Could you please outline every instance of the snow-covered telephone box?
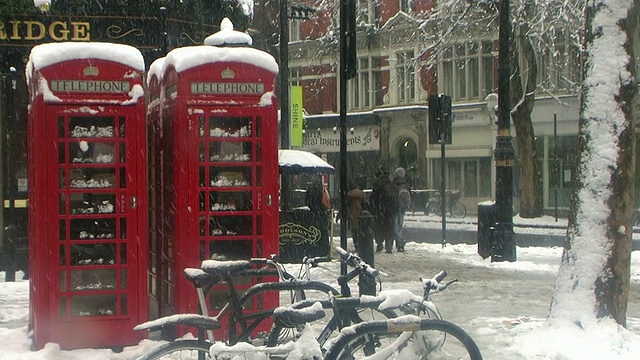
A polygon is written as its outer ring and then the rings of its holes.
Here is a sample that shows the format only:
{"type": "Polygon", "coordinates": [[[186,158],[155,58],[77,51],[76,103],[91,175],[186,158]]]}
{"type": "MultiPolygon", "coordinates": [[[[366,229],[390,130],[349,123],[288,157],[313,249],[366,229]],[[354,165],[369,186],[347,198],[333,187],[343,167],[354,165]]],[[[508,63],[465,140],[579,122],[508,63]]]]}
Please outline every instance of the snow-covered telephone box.
{"type": "Polygon", "coordinates": [[[146,277],[147,257],[147,193],[145,108],[142,81],[145,66],[141,53],[131,46],[105,43],[53,43],[35,46],[31,51],[27,74],[30,97],[29,120],[29,173],[30,321],[35,348],[41,348],[48,342],[56,342],[64,349],[91,347],[119,347],[137,343],[143,334],[132,330],[135,325],[147,319],[146,277]]]}
{"type": "MultiPolygon", "coordinates": [[[[274,84],[278,68],[273,56],[250,47],[250,35],[234,31],[230,22],[222,20],[221,31],[206,38],[205,45],[178,48],[151,64],[148,79],[150,103],[148,107],[151,202],[149,285],[150,319],[175,313],[198,312],[195,288],[182,276],[185,267],[199,267],[204,259],[221,258],[236,260],[278,254],[278,141],[277,102],[274,95],[274,84]]],[[[278,304],[278,297],[270,295],[247,304],[247,310],[274,307],[278,304]]],[[[216,288],[209,294],[209,303],[214,315],[219,304],[226,300],[225,288],[216,288]]],[[[239,287],[240,291],[253,283],[248,281],[239,287]]]]}

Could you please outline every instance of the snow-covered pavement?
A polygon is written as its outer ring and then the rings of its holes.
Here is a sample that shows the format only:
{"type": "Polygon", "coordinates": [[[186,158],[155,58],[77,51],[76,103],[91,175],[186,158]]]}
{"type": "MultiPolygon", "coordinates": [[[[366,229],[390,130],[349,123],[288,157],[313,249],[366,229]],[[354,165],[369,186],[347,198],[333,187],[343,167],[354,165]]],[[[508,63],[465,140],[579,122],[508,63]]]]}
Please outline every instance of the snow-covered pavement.
{"type": "MultiPolygon", "coordinates": [[[[458,278],[459,282],[443,292],[434,295],[433,299],[445,318],[459,325],[469,332],[480,346],[485,359],[505,360],[524,359],[636,359],[640,351],[640,252],[634,252],[632,258],[632,285],[628,310],[628,331],[604,322],[599,328],[580,329],[571,325],[545,322],[562,250],[558,248],[540,247],[518,248],[518,261],[513,263],[492,263],[479,257],[474,245],[451,245],[444,247],[438,244],[408,243],[406,253],[376,254],[375,266],[387,274],[383,278],[383,289],[408,289],[417,293],[421,292],[418,276],[431,276],[442,269],[448,272],[448,279],[458,278]]],[[[62,352],[55,344],[50,344],[43,350],[31,351],[27,332],[28,312],[28,281],[19,281],[15,283],[0,282],[0,359],[134,359],[159,342],[144,339],[139,345],[125,348],[120,354],[107,349],[83,349],[62,352]]],[[[332,263],[325,269],[316,269],[313,278],[334,284],[339,268],[338,263],[332,263]]],[[[4,281],[4,273],[0,273],[0,281],[4,281]]]]}

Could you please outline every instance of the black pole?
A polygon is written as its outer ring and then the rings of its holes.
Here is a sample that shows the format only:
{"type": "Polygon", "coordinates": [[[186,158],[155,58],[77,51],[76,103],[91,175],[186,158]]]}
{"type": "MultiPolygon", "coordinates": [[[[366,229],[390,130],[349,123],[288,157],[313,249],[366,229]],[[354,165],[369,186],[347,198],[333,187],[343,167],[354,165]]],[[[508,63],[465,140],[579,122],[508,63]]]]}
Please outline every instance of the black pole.
{"type": "MultiPolygon", "coordinates": [[[[347,55],[347,18],[348,14],[347,7],[348,0],[340,0],[340,52],[339,77],[340,133],[340,160],[339,164],[340,186],[340,246],[345,250],[347,246],[347,201],[346,197],[347,185],[347,133],[347,120],[347,76],[346,71],[347,67],[347,63],[346,59],[347,55]]],[[[341,275],[347,274],[347,265],[341,261],[341,275]]],[[[343,288],[349,286],[345,284],[341,290],[342,294],[346,294],[348,290],[343,288]]]]}
{"type": "Polygon", "coordinates": [[[12,67],[10,75],[7,76],[8,86],[5,88],[8,89],[8,108],[7,127],[5,135],[6,146],[4,150],[6,155],[6,167],[7,173],[5,177],[7,182],[6,186],[9,205],[6,211],[7,216],[5,217],[6,223],[3,230],[4,242],[4,249],[6,253],[7,259],[5,266],[5,282],[11,282],[15,281],[16,262],[16,251],[17,239],[16,232],[15,199],[17,187],[16,180],[14,159],[15,149],[15,139],[17,130],[18,114],[17,76],[16,69],[12,67]]]}
{"type": "MultiPolygon", "coordinates": [[[[289,7],[288,0],[280,0],[279,23],[279,28],[280,32],[279,37],[279,56],[280,60],[279,69],[279,87],[280,120],[280,149],[290,149],[290,116],[289,81],[288,47],[289,35],[289,7]]],[[[293,179],[291,175],[282,176],[281,187],[281,209],[285,212],[289,210],[290,204],[290,193],[293,186],[293,179]]]]}
{"type": "Polygon", "coordinates": [[[560,176],[557,156],[558,152],[557,145],[557,115],[558,114],[554,113],[554,150],[553,169],[554,169],[553,173],[555,184],[554,188],[555,208],[555,222],[559,221],[558,220],[558,192],[559,182],[561,178],[560,176]]]}
{"type": "MultiPolygon", "coordinates": [[[[445,151],[445,126],[441,126],[441,176],[440,183],[441,205],[442,231],[442,247],[446,247],[446,208],[447,210],[446,201],[446,188],[445,165],[445,158],[446,160],[445,151]]],[[[445,118],[440,121],[444,122],[445,118]]]]}
{"type": "Polygon", "coordinates": [[[289,134],[290,119],[289,98],[289,75],[288,52],[289,31],[288,20],[288,11],[289,9],[288,0],[280,0],[279,23],[280,36],[279,37],[280,42],[279,46],[280,56],[279,84],[280,122],[281,129],[280,134],[280,144],[282,149],[288,149],[290,145],[289,134]]]}
{"type": "Polygon", "coordinates": [[[511,74],[510,59],[510,40],[511,26],[509,18],[509,0],[500,0],[499,28],[498,101],[498,127],[496,145],[494,152],[496,171],[496,222],[494,235],[495,239],[495,250],[491,261],[516,261],[516,255],[515,238],[513,228],[513,168],[514,150],[511,142],[510,125],[510,98],[509,83],[511,74]]]}
{"type": "Polygon", "coordinates": [[[160,14],[160,18],[162,30],[162,41],[161,56],[166,56],[168,52],[168,43],[167,20],[167,9],[165,6],[161,6],[159,9],[160,14]]]}

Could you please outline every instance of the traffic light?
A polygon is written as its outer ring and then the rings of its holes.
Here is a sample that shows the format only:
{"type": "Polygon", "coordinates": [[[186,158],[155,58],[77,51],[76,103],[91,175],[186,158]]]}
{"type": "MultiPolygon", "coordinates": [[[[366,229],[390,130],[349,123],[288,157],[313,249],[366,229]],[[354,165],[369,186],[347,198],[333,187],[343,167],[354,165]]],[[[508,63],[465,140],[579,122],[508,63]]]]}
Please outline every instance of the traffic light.
{"type": "Polygon", "coordinates": [[[344,23],[344,40],[346,43],[345,47],[346,53],[340,55],[345,57],[345,75],[347,80],[353,78],[357,75],[357,63],[356,30],[356,13],[357,11],[356,0],[343,0],[344,12],[340,15],[344,14],[346,20],[344,23]]]}
{"type": "Polygon", "coordinates": [[[452,109],[451,96],[441,95],[430,95],[428,100],[429,114],[429,144],[452,144],[452,109]]]}

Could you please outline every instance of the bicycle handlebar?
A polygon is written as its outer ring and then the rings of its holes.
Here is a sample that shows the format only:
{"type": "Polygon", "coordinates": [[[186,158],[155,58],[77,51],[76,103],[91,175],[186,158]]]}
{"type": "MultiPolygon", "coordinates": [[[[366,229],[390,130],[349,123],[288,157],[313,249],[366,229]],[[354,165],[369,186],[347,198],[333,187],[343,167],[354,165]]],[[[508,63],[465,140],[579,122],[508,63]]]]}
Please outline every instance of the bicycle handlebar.
{"type": "Polygon", "coordinates": [[[312,267],[317,267],[319,263],[327,262],[331,262],[331,258],[329,257],[315,257],[311,258],[306,256],[303,259],[303,263],[308,265],[312,267]]]}
{"type": "Polygon", "coordinates": [[[340,260],[350,266],[358,270],[359,273],[365,273],[370,276],[375,278],[379,276],[379,272],[374,268],[365,262],[358,256],[352,253],[350,253],[338,246],[335,251],[340,255],[341,259],[340,260]]]}
{"type": "Polygon", "coordinates": [[[426,299],[429,295],[432,289],[438,292],[443,291],[449,286],[454,283],[458,281],[457,278],[443,284],[441,283],[447,275],[447,271],[441,271],[430,279],[426,279],[420,278],[420,279],[423,284],[423,291],[424,289],[423,298],[426,299]]]}

